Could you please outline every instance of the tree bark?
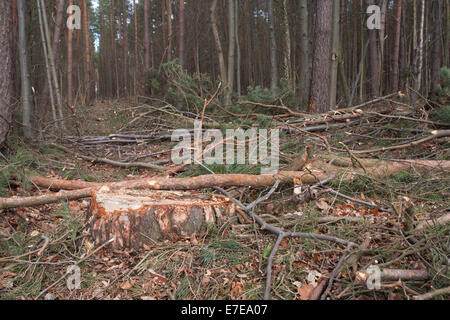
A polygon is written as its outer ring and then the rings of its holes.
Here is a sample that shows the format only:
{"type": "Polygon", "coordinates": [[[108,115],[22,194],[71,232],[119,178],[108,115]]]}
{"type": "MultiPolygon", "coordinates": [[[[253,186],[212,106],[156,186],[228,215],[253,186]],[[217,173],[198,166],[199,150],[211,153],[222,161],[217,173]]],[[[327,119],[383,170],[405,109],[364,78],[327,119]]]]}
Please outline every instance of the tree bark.
{"type": "Polygon", "coordinates": [[[172,1],[170,0],[166,0],[167,5],[167,9],[168,29],[168,45],[167,60],[170,61],[172,60],[172,50],[173,36],[172,17],[172,1]]]}
{"type": "Polygon", "coordinates": [[[25,138],[32,138],[33,134],[32,125],[32,121],[31,117],[32,113],[31,96],[31,90],[28,69],[28,51],[26,33],[26,7],[25,0],[17,0],[18,7],[19,25],[19,37],[18,46],[19,56],[21,75],[21,90],[22,104],[23,130],[25,138]]]}
{"type": "Polygon", "coordinates": [[[14,92],[14,82],[13,69],[14,63],[12,30],[13,26],[12,19],[12,2],[8,1],[0,1],[0,83],[0,149],[4,146],[8,133],[12,127],[12,118],[14,110],[13,104],[14,92]]]}
{"type": "Polygon", "coordinates": [[[184,69],[185,67],[185,5],[184,0],[179,0],[179,30],[179,59],[181,68],[184,69]]]}
{"type": "MultiPolygon", "coordinates": [[[[73,30],[68,28],[67,45],[67,103],[69,108],[73,107],[73,102],[74,104],[73,97],[73,30]]],[[[69,0],[69,6],[73,6],[73,0],[69,0]]]]}
{"type": "Polygon", "coordinates": [[[330,99],[329,104],[331,108],[336,107],[337,97],[337,88],[338,66],[339,58],[340,23],[340,0],[333,0],[333,21],[332,44],[332,56],[330,82],[330,99]]]}
{"type": "Polygon", "coordinates": [[[326,112],[330,110],[330,83],[331,61],[332,33],[333,4],[328,0],[317,0],[317,8],[315,32],[313,65],[310,104],[310,111],[318,113],[326,112]]]}
{"type": "MultiPolygon", "coordinates": [[[[433,26],[434,24],[432,35],[432,56],[431,79],[430,96],[433,94],[437,86],[440,82],[440,74],[441,62],[443,55],[442,56],[441,33],[441,22],[442,4],[442,0],[436,0],[432,2],[432,8],[433,26]]],[[[449,30],[446,31],[449,32],[449,30]]]]}
{"type": "Polygon", "coordinates": [[[144,0],[144,68],[147,76],[150,69],[150,33],[149,14],[149,8],[150,4],[149,1],[151,0],[144,0]]]}
{"type": "Polygon", "coordinates": [[[235,27],[236,24],[235,19],[235,15],[234,0],[228,0],[228,25],[229,29],[228,31],[229,35],[228,58],[228,73],[227,77],[228,81],[228,90],[227,94],[229,97],[227,98],[228,104],[231,102],[231,95],[234,89],[235,61],[236,36],[235,27]]]}
{"type": "Polygon", "coordinates": [[[273,95],[278,87],[279,77],[278,73],[277,56],[277,46],[276,42],[274,17],[273,0],[268,0],[269,27],[270,45],[270,61],[271,71],[270,73],[271,85],[270,85],[273,95]]]}
{"type": "Polygon", "coordinates": [[[420,92],[422,81],[423,56],[424,46],[424,37],[425,15],[425,0],[421,0],[421,14],[419,36],[419,43],[415,55],[414,69],[415,77],[414,87],[415,91],[411,94],[412,98],[412,105],[415,105],[417,101],[417,94],[416,92],[420,92]]]}
{"type": "MultiPolygon", "coordinates": [[[[369,69],[369,74],[370,94],[370,98],[375,98],[380,96],[380,58],[378,42],[377,37],[377,29],[367,31],[369,34],[369,62],[370,60],[369,69]]],[[[375,4],[374,0],[366,0],[367,7],[368,6],[375,4]]]]}
{"type": "MultiPolygon", "coordinates": [[[[61,39],[61,35],[62,25],[64,19],[65,0],[56,0],[56,17],[54,29],[53,34],[53,40],[52,47],[53,55],[55,58],[55,65],[57,69],[60,62],[60,57],[58,53],[59,51],[59,43],[61,39]]],[[[42,121],[46,111],[47,104],[49,99],[49,94],[52,95],[51,99],[54,99],[53,94],[50,90],[50,83],[46,81],[44,88],[42,92],[42,96],[41,100],[42,102],[40,110],[36,110],[40,119],[42,121]]],[[[54,102],[52,105],[52,113],[54,106],[54,102]]]]}
{"type": "MultiPolygon", "coordinates": [[[[326,161],[319,160],[311,165],[321,170],[307,171],[282,171],[277,174],[257,175],[236,174],[222,175],[208,175],[186,178],[170,178],[154,177],[137,180],[124,181],[111,183],[98,183],[70,180],[54,179],[34,176],[29,179],[38,186],[55,190],[65,189],[70,191],[31,197],[21,197],[0,198],[0,209],[34,206],[59,202],[65,200],[75,200],[90,197],[98,190],[103,187],[107,187],[111,190],[128,189],[171,190],[195,190],[219,186],[223,188],[234,186],[241,187],[245,186],[254,188],[272,186],[278,181],[282,184],[297,182],[304,184],[313,184],[330,177],[343,174],[341,178],[345,181],[350,181],[356,176],[347,169],[352,166],[352,161],[348,159],[335,159],[336,165],[328,165],[326,161]]],[[[450,161],[430,161],[414,160],[399,162],[394,162],[374,160],[364,160],[364,165],[375,178],[381,179],[387,176],[392,175],[400,171],[412,168],[418,172],[428,172],[433,168],[445,171],[450,170],[450,161]]],[[[353,172],[363,172],[362,170],[354,168],[353,172]]]]}
{"type": "Polygon", "coordinates": [[[83,28],[84,50],[83,57],[84,66],[83,70],[84,76],[84,87],[85,101],[88,105],[91,99],[90,92],[91,92],[90,87],[90,63],[91,65],[90,58],[90,36],[88,19],[87,4],[87,0],[81,0],[82,10],[82,22],[83,28]]]}
{"type": "MultiPolygon", "coordinates": [[[[223,83],[223,87],[226,88],[228,87],[227,70],[225,63],[224,55],[220,38],[219,33],[217,21],[217,8],[218,0],[213,0],[210,9],[210,13],[211,25],[215,43],[217,52],[217,55],[219,60],[220,76],[223,83]]],[[[226,101],[225,105],[229,105],[229,101],[226,101]]],[[[225,96],[227,97],[227,93],[225,96]]]]}
{"type": "Polygon", "coordinates": [[[392,55],[392,83],[391,92],[395,92],[399,91],[399,67],[400,45],[401,28],[402,16],[402,0],[395,0],[394,18],[394,48],[392,55]]]}
{"type": "Polygon", "coordinates": [[[300,94],[302,101],[305,102],[308,100],[309,96],[309,58],[309,32],[308,25],[309,27],[308,18],[308,0],[300,0],[300,46],[300,74],[299,78],[300,94]]]}

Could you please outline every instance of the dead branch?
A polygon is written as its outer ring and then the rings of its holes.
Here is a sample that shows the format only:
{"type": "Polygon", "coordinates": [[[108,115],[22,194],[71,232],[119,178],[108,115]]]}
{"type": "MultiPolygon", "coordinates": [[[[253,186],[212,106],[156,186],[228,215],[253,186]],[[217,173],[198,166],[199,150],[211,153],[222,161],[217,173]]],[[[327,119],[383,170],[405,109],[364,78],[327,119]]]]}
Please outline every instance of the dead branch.
{"type": "Polygon", "coordinates": [[[445,287],[447,288],[444,288],[437,290],[421,295],[414,296],[414,299],[417,300],[429,300],[442,295],[446,295],[450,294],[450,287],[445,287]]]}
{"type": "Polygon", "coordinates": [[[418,230],[422,230],[426,228],[432,227],[436,227],[434,226],[445,224],[450,222],[450,214],[447,214],[435,220],[429,220],[423,221],[418,224],[415,229],[418,230]]]}
{"type": "Polygon", "coordinates": [[[431,133],[432,135],[422,139],[418,140],[405,144],[387,147],[378,148],[370,150],[354,150],[353,153],[358,154],[369,154],[373,153],[389,151],[403,149],[419,145],[432,140],[444,137],[450,137],[450,130],[442,130],[438,131],[432,131],[431,133]]]}
{"type": "MultiPolygon", "coordinates": [[[[400,280],[405,281],[423,281],[429,279],[429,274],[427,270],[415,270],[393,269],[382,269],[380,273],[380,280],[385,281],[396,281],[400,280]]],[[[364,281],[368,279],[369,275],[368,273],[361,271],[356,273],[358,279],[364,281]]]]}
{"type": "Polygon", "coordinates": [[[86,156],[75,152],[63,146],[53,143],[49,145],[61,150],[65,152],[73,155],[84,160],[96,163],[102,163],[111,165],[127,169],[132,168],[138,168],[149,169],[161,172],[165,171],[167,168],[152,163],[138,162],[122,162],[109,159],[96,157],[86,156]]]}

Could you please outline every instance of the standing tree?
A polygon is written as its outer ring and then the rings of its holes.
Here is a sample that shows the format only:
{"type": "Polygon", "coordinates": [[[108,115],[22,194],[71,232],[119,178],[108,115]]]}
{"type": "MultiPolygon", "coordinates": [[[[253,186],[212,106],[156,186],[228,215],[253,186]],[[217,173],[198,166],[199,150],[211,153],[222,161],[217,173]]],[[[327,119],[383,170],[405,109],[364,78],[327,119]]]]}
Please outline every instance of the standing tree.
{"type": "Polygon", "coordinates": [[[18,46],[19,56],[21,75],[21,87],[23,124],[24,136],[27,138],[32,138],[32,126],[31,117],[32,113],[31,100],[31,90],[28,69],[28,54],[26,34],[26,9],[25,0],[17,0],[18,7],[19,25],[19,37],[18,46]]]}
{"type": "Polygon", "coordinates": [[[395,7],[394,12],[395,10],[394,33],[394,49],[392,53],[392,87],[391,89],[393,93],[399,90],[399,67],[400,45],[401,28],[402,10],[402,0],[395,0],[395,7]]]}
{"type": "Polygon", "coordinates": [[[179,5],[180,9],[179,16],[179,59],[181,68],[185,68],[185,52],[184,48],[185,38],[185,5],[184,0],[179,0],[179,5]]]}
{"type": "Polygon", "coordinates": [[[300,74],[299,78],[300,94],[302,100],[306,102],[309,97],[309,46],[308,17],[308,0],[300,0],[300,74]]]}
{"type": "Polygon", "coordinates": [[[337,102],[337,85],[339,53],[339,46],[340,30],[339,26],[340,24],[340,0],[333,0],[333,21],[332,44],[332,54],[331,52],[332,60],[331,64],[330,87],[330,101],[329,103],[330,107],[335,107],[337,102]]]}
{"type": "MultiPolygon", "coordinates": [[[[378,97],[380,94],[380,58],[378,42],[377,35],[377,29],[373,29],[368,31],[369,35],[369,75],[368,75],[370,87],[370,97],[378,97]]],[[[367,7],[368,6],[375,4],[374,0],[366,0],[367,7]]]]}
{"type": "MultiPolygon", "coordinates": [[[[73,36],[73,30],[70,28],[68,28],[67,43],[67,103],[69,107],[72,107],[74,102],[73,99],[73,48],[72,44],[73,36]]],[[[69,0],[69,6],[73,6],[73,0],[69,0]]]]}
{"type": "Polygon", "coordinates": [[[268,0],[268,12],[269,26],[270,48],[270,60],[271,70],[270,74],[271,84],[271,89],[273,93],[278,86],[278,78],[277,53],[275,31],[274,15],[273,0],[268,0]]]}
{"type": "Polygon", "coordinates": [[[0,83],[0,149],[4,146],[9,130],[11,129],[13,112],[14,110],[13,106],[14,90],[13,66],[14,62],[13,52],[12,23],[12,2],[8,1],[0,1],[0,83]]]}
{"type": "Polygon", "coordinates": [[[310,104],[310,111],[319,112],[327,112],[330,108],[330,80],[331,64],[332,30],[333,3],[328,0],[317,0],[317,8],[315,28],[314,50],[314,54],[312,75],[310,104]]]}
{"type": "Polygon", "coordinates": [[[236,35],[235,28],[236,26],[235,17],[234,0],[228,0],[228,9],[229,13],[228,16],[229,36],[228,59],[228,74],[227,78],[228,80],[228,89],[227,96],[229,96],[227,99],[227,104],[231,103],[231,95],[234,89],[235,62],[236,42],[236,35]]]}
{"type": "Polygon", "coordinates": [[[149,8],[150,4],[149,1],[151,0],[144,0],[144,68],[147,76],[150,69],[150,33],[149,14],[149,8]]]}

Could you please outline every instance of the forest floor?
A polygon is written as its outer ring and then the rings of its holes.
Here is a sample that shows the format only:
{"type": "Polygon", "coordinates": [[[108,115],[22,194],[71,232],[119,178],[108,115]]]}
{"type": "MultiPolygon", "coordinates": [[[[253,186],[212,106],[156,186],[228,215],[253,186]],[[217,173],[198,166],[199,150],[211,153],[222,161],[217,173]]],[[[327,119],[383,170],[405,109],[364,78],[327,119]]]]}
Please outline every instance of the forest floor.
{"type": "MultiPolygon", "coordinates": [[[[435,220],[448,215],[450,210],[450,172],[434,168],[423,174],[410,170],[403,170],[383,179],[376,179],[369,174],[357,176],[352,182],[332,181],[330,187],[351,198],[345,199],[327,191],[310,201],[301,201],[294,197],[294,185],[282,185],[270,198],[259,205],[256,212],[269,223],[287,230],[331,235],[357,243],[361,247],[349,257],[345,247],[312,239],[289,238],[283,240],[273,262],[271,298],[283,300],[308,300],[317,294],[325,299],[404,300],[450,285],[450,225],[445,223],[422,228],[417,227],[418,221],[435,220]],[[368,267],[374,265],[381,269],[426,270],[427,276],[423,279],[383,282],[377,290],[370,290],[361,275],[368,267]],[[328,289],[320,286],[331,274],[333,279],[328,289]],[[369,202],[372,206],[361,205],[353,199],[369,202]],[[391,208],[384,213],[378,208],[391,208]],[[336,267],[342,267],[336,275],[336,267]]],[[[0,299],[245,299],[262,299],[266,282],[265,266],[277,237],[255,227],[254,223],[232,220],[223,227],[209,227],[207,236],[155,243],[148,251],[98,249],[92,241],[86,219],[89,199],[32,207],[4,210],[0,215],[0,299]],[[68,266],[81,261],[81,290],[69,290],[64,275],[68,266]]],[[[191,115],[176,113],[172,108],[152,108],[123,101],[103,101],[77,111],[76,119],[65,123],[69,129],[63,136],[46,132],[40,142],[25,143],[14,133],[10,138],[9,145],[13,151],[2,160],[0,179],[0,197],[33,195],[50,192],[33,185],[29,178],[33,174],[49,177],[97,182],[119,181],[154,176],[160,173],[147,169],[132,168],[126,169],[84,160],[55,147],[51,142],[56,142],[79,154],[123,161],[146,161],[171,168],[167,160],[174,144],[167,139],[145,140],[127,144],[88,144],[75,137],[106,136],[113,134],[162,136],[171,128],[192,128],[191,115]]],[[[418,141],[436,128],[436,123],[425,117],[421,111],[414,110],[407,116],[376,116],[341,122],[349,125],[312,132],[281,133],[280,170],[287,169],[311,146],[316,157],[329,152],[345,154],[341,142],[353,150],[368,150],[418,141]]],[[[445,137],[390,151],[365,154],[357,158],[450,160],[450,140],[445,137]]],[[[226,189],[243,203],[250,203],[268,190],[243,187],[226,189]]],[[[211,168],[217,173],[259,173],[258,166],[215,166],[211,168]]],[[[184,177],[195,176],[208,173],[202,167],[191,165],[175,175],[184,177]]],[[[253,120],[249,118],[232,117],[220,120],[221,124],[244,126],[253,120]]],[[[392,102],[382,101],[373,110],[393,108],[392,102]]],[[[258,119],[260,125],[274,126],[274,122],[258,119]]],[[[440,123],[437,129],[448,128],[449,124],[440,123]]],[[[216,120],[215,114],[206,113],[211,118],[216,120]]],[[[436,299],[450,298],[448,294],[436,299]]]]}

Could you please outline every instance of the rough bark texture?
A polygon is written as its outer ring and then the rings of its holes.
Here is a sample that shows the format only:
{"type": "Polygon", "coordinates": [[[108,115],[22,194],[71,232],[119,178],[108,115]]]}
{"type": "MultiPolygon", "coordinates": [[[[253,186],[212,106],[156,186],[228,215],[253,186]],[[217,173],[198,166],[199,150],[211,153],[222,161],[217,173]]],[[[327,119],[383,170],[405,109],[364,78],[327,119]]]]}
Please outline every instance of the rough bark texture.
{"type": "Polygon", "coordinates": [[[120,190],[115,192],[103,187],[97,192],[93,194],[88,218],[90,223],[92,236],[97,244],[102,244],[115,236],[113,246],[118,249],[127,248],[141,249],[152,242],[168,239],[174,241],[194,235],[203,236],[207,233],[207,224],[223,225],[235,212],[235,205],[227,198],[220,196],[210,196],[188,192],[152,191],[120,190]]]}
{"type": "MultiPolygon", "coordinates": [[[[380,59],[378,43],[377,34],[378,30],[374,29],[368,31],[369,35],[369,79],[370,97],[372,98],[380,96],[380,59]]],[[[368,6],[375,4],[375,0],[366,0],[367,7],[368,6]]]]}
{"type": "Polygon", "coordinates": [[[392,60],[392,92],[395,92],[399,90],[399,67],[400,45],[401,26],[402,12],[402,0],[395,0],[395,19],[394,26],[395,24],[394,35],[394,50],[392,60]]]}
{"type": "Polygon", "coordinates": [[[149,1],[151,0],[144,0],[144,46],[145,50],[144,55],[144,65],[146,73],[150,70],[150,34],[149,13],[149,8],[150,4],[149,1]]]}
{"type": "Polygon", "coordinates": [[[312,111],[319,113],[328,111],[330,108],[329,101],[330,103],[330,83],[331,61],[332,29],[332,23],[333,3],[328,0],[317,0],[317,12],[315,32],[314,51],[314,58],[312,76],[310,107],[312,111]]]}
{"type": "Polygon", "coordinates": [[[185,57],[184,43],[185,41],[185,7],[184,0],[180,0],[179,3],[180,12],[179,13],[179,55],[180,65],[183,69],[185,66],[185,61],[184,63],[185,57]]]}
{"type": "Polygon", "coordinates": [[[0,82],[0,149],[4,144],[8,133],[11,128],[12,122],[14,89],[13,84],[13,64],[14,64],[11,32],[12,30],[12,3],[9,1],[0,1],[0,82]]]}

